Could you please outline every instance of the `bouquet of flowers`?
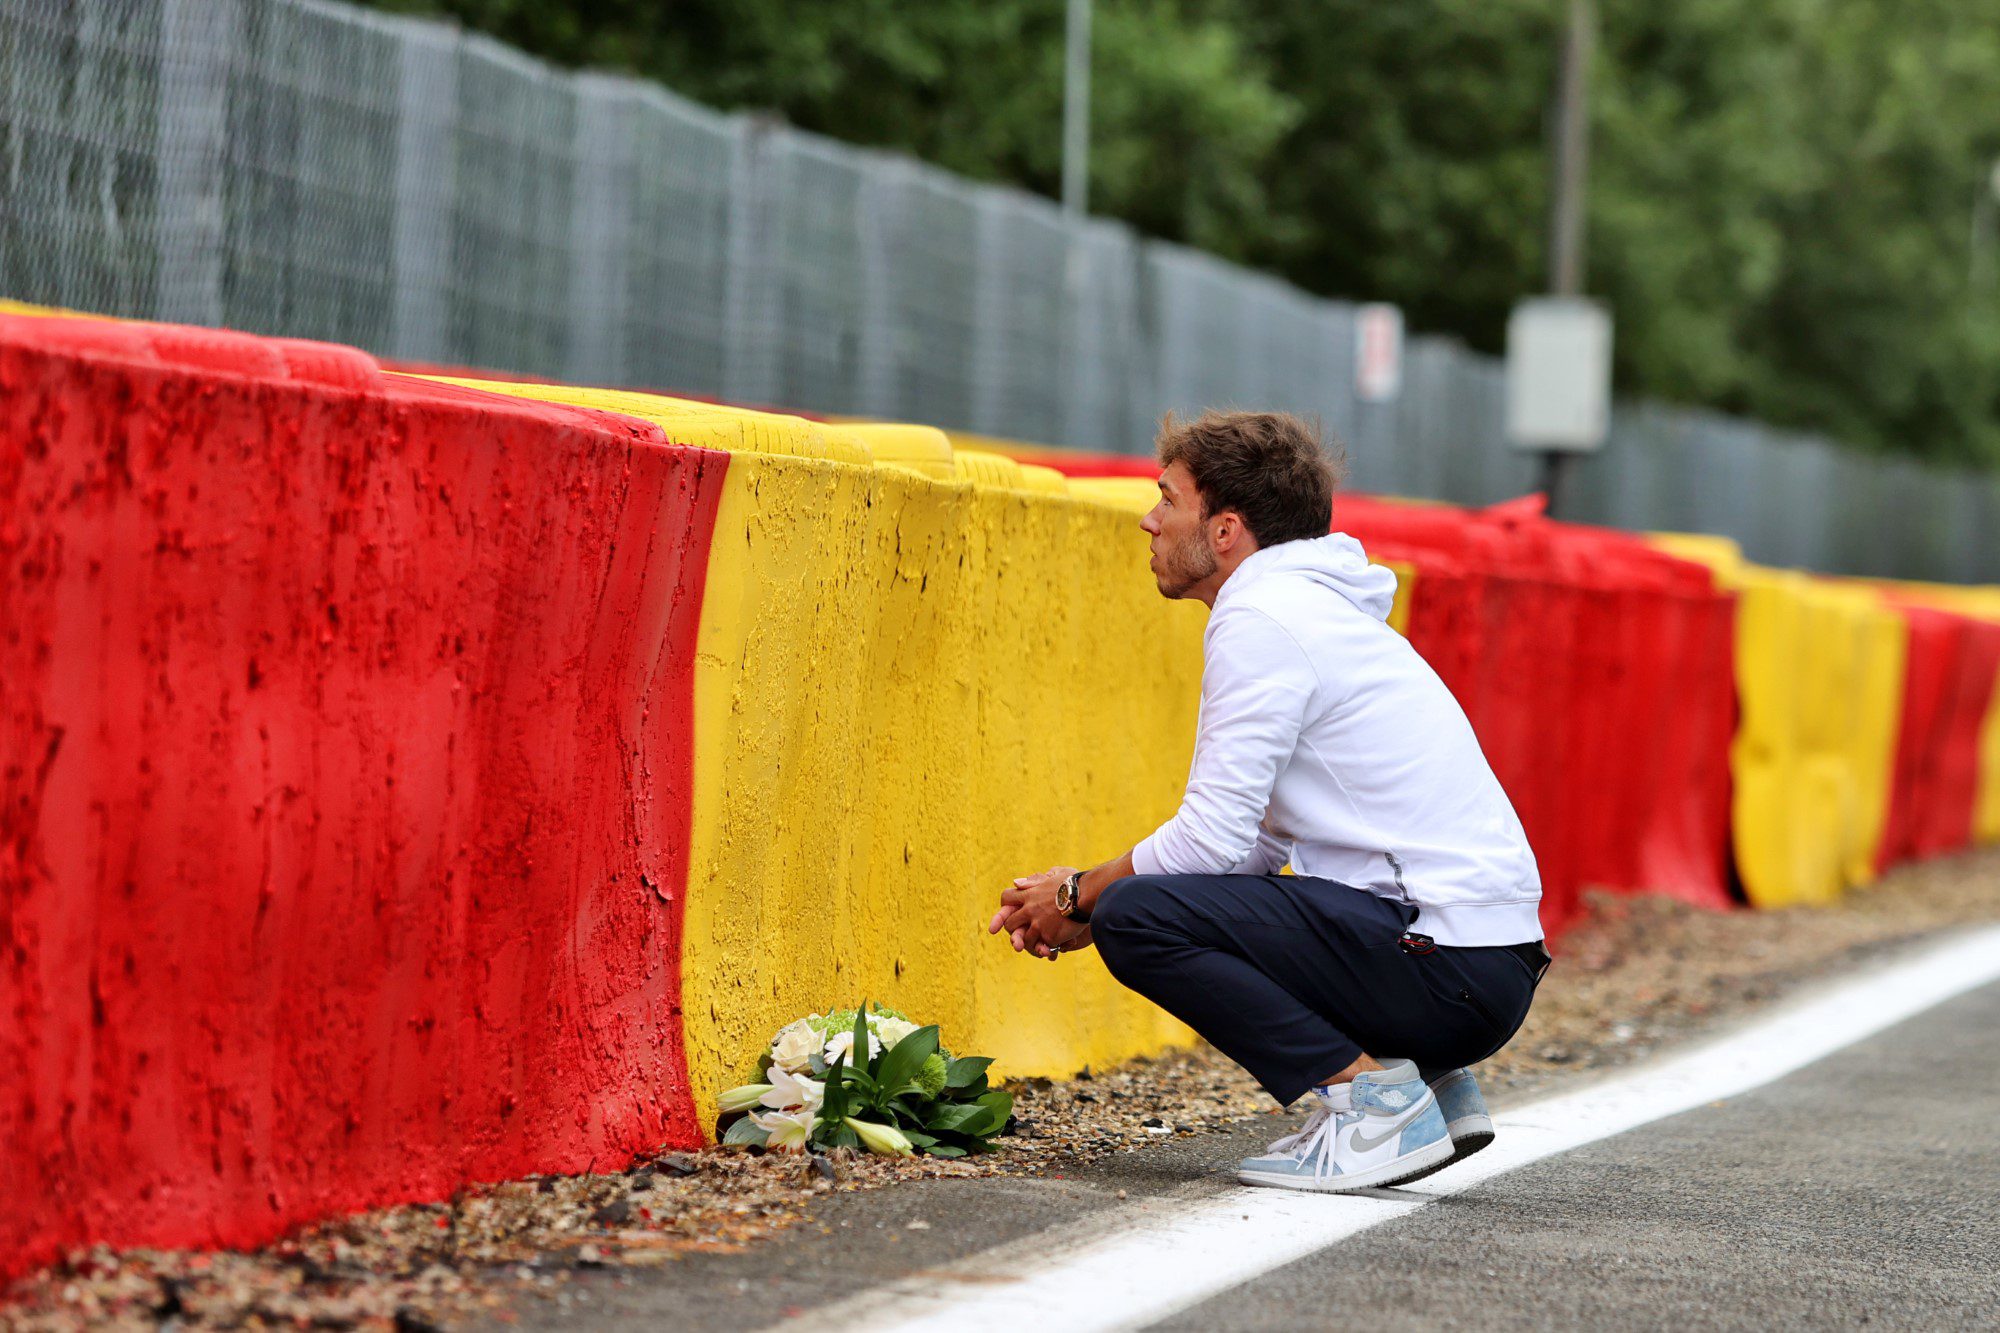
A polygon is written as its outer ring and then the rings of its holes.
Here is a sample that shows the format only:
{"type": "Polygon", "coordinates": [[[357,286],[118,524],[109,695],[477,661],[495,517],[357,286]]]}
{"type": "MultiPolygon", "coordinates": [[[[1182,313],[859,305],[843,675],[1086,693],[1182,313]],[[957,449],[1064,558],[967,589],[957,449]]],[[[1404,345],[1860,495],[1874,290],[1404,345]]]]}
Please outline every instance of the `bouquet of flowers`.
{"type": "Polygon", "coordinates": [[[723,1092],[719,1106],[727,1123],[722,1142],[797,1150],[811,1146],[863,1148],[879,1154],[907,1156],[917,1151],[951,1158],[985,1150],[1012,1119],[1013,1095],[989,1088],[986,1072],[992,1061],[984,1057],[954,1057],[940,1047],[937,1026],[920,1026],[900,1013],[864,1003],[861,1009],[809,1015],[779,1030],[757,1063],[761,1080],[723,1092]]]}

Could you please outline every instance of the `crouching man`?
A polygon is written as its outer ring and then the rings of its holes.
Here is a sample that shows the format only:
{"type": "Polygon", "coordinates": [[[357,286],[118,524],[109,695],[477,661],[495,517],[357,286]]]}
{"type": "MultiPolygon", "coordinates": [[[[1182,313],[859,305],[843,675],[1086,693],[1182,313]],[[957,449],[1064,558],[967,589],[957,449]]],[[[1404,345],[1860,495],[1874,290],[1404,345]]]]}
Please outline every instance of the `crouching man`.
{"type": "Polygon", "coordinates": [[[1339,468],[1304,421],[1276,413],[1209,413],[1189,423],[1166,422],[1159,439],[1160,503],[1142,520],[1160,593],[1209,605],[1198,732],[1185,799],[1174,817],[1128,852],[1089,871],[1061,867],[1014,881],[988,928],[1045,959],[1094,944],[1114,977],[1175,1015],[1248,1070],[1282,1105],[1310,1092],[1314,1110],[1302,1129],[1239,1167],[1244,1183],[1337,1192],[1409,1182],[1490,1143],[1494,1129],[1468,1067],[1496,1052],[1520,1027],[1547,962],[1538,915],[1540,878],[1521,825],[1456,701],[1433,671],[1387,623],[1396,577],[1369,563],[1356,540],[1328,529],[1339,468]]]}

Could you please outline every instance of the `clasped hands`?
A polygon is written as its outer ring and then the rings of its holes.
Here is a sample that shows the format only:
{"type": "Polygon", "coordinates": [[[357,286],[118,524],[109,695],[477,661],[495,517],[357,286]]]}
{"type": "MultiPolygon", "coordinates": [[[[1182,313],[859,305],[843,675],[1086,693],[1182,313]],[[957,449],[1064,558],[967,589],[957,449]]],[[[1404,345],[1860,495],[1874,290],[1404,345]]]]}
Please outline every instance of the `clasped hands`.
{"type": "Polygon", "coordinates": [[[1001,893],[1001,907],[989,921],[988,934],[1008,933],[1013,949],[1053,961],[1060,953],[1090,946],[1090,928],[1061,915],[1056,906],[1056,891],[1076,868],[1059,866],[1037,875],[1013,879],[1013,887],[1001,893]]]}

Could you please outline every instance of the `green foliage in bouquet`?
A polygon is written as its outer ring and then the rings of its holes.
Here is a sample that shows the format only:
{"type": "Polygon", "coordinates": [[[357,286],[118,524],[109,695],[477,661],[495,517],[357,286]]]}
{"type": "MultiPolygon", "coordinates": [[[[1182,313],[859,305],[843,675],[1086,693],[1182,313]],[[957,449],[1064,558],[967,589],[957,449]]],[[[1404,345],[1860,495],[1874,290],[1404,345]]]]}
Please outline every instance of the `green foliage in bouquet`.
{"type": "Polygon", "coordinates": [[[1013,1095],[990,1087],[986,1072],[992,1061],[985,1057],[954,1057],[940,1047],[937,1026],[914,1027],[899,1013],[864,1006],[824,1018],[814,1015],[774,1037],[773,1050],[784,1049],[787,1035],[805,1027],[834,1053],[829,1063],[818,1050],[800,1059],[801,1038],[791,1038],[793,1074],[769,1053],[759,1063],[770,1082],[747,1085],[722,1095],[724,1112],[748,1112],[755,1104],[774,1108],[770,1113],[750,1112],[727,1127],[723,1142],[788,1147],[862,1148],[889,1156],[921,1152],[941,1157],[959,1157],[986,1150],[1012,1121],[1013,1095]],[[835,1030],[828,1018],[846,1020],[850,1026],[835,1030]],[[823,1085],[809,1077],[824,1072],[823,1085]]]}

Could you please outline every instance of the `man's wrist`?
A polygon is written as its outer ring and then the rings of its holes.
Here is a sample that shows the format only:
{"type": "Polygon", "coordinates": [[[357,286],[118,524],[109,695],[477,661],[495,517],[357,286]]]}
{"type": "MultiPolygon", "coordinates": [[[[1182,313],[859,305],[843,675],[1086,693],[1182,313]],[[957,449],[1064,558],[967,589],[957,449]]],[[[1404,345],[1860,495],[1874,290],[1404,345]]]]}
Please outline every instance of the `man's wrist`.
{"type": "Polygon", "coordinates": [[[1087,918],[1096,912],[1101,895],[1112,886],[1138,873],[1133,863],[1133,853],[1128,853],[1083,872],[1078,894],[1080,908],[1087,918]]]}
{"type": "Polygon", "coordinates": [[[1078,915],[1076,919],[1087,923],[1103,888],[1102,877],[1096,869],[1079,873],[1077,896],[1078,900],[1078,915]],[[1098,879],[1100,883],[1092,884],[1092,878],[1098,879]]]}
{"type": "Polygon", "coordinates": [[[1084,872],[1075,870],[1059,886],[1056,897],[1057,910],[1065,918],[1079,924],[1087,924],[1089,920],[1088,906],[1083,897],[1082,883],[1084,872]]]}

